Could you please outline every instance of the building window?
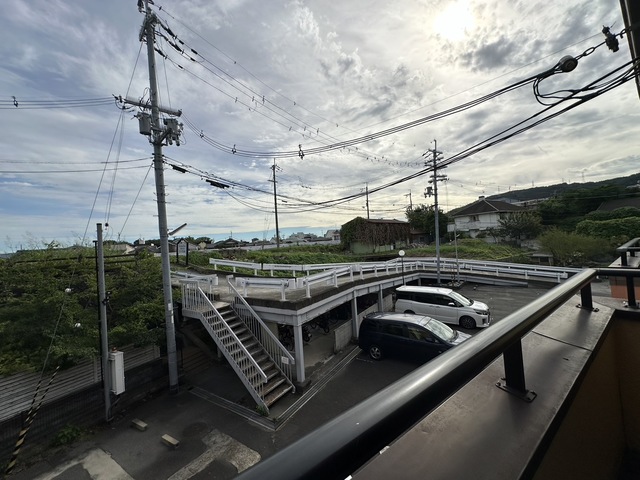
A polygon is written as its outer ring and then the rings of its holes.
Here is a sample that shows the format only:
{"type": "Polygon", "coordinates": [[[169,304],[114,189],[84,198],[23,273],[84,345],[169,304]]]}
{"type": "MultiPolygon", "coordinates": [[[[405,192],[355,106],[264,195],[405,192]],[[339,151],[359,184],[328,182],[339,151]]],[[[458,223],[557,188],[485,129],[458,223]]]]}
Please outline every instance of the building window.
{"type": "Polygon", "coordinates": [[[477,215],[470,215],[469,217],[469,221],[471,222],[475,222],[479,221],[479,216],[477,215]]]}

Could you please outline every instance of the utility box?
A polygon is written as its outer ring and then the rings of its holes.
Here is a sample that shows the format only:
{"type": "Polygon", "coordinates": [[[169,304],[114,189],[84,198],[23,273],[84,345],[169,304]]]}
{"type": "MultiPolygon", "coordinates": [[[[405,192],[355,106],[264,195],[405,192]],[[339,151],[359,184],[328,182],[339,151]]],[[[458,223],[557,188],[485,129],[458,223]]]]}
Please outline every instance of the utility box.
{"type": "Polygon", "coordinates": [[[148,113],[138,113],[137,117],[139,121],[139,130],[141,134],[145,135],[150,136],[152,132],[152,128],[151,117],[148,113]]]}
{"type": "Polygon", "coordinates": [[[124,354],[120,351],[109,352],[109,362],[111,377],[111,391],[116,395],[124,394],[125,388],[124,363],[124,354]]]}

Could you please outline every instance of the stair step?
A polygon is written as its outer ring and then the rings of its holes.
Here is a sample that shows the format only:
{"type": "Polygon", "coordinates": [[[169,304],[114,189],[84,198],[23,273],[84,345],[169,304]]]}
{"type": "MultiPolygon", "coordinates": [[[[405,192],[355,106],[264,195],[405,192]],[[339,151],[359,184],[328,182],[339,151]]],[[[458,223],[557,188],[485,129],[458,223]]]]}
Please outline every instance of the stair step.
{"type": "Polygon", "coordinates": [[[264,397],[264,402],[268,407],[272,406],[275,402],[284,396],[292,390],[293,386],[287,383],[282,384],[280,386],[269,393],[269,394],[264,397]]]}
{"type": "Polygon", "coordinates": [[[263,369],[263,365],[267,363],[271,362],[271,360],[267,354],[261,349],[256,349],[254,350],[250,350],[249,352],[259,366],[260,365],[263,369]]]}

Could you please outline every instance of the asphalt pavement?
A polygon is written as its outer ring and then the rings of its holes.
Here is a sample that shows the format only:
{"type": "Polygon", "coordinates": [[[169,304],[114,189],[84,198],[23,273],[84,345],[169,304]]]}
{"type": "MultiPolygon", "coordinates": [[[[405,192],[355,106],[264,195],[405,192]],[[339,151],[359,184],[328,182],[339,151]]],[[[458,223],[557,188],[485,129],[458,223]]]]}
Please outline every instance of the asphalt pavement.
{"type": "MultiPolygon", "coordinates": [[[[207,383],[182,385],[177,394],[162,393],[128,411],[123,412],[109,425],[96,429],[94,433],[71,446],[49,450],[35,457],[21,459],[16,470],[5,478],[13,480],[58,480],[231,479],[248,467],[269,456],[365,399],[388,386],[417,367],[415,363],[394,359],[376,362],[370,359],[355,345],[328,358],[314,371],[310,388],[293,396],[287,405],[267,419],[233,408],[237,399],[238,385],[221,364],[213,373],[215,388],[207,389],[207,383]],[[148,426],[142,431],[132,426],[133,419],[139,419],[148,426]],[[162,440],[163,435],[168,435],[180,443],[173,447],[162,440]]],[[[460,289],[461,293],[490,305],[493,324],[544,294],[549,289],[542,287],[517,288],[467,284],[460,289]]],[[[607,285],[594,288],[594,295],[607,295],[607,285]]]]}

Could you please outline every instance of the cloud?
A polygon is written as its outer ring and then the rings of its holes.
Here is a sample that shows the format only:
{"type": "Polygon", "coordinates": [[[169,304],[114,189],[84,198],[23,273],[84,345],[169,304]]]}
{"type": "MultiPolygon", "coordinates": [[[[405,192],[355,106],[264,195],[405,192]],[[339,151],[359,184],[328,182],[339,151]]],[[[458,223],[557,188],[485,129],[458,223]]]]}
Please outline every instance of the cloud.
{"type": "MultiPolygon", "coordinates": [[[[274,231],[273,164],[277,165],[278,208],[280,228],[338,226],[366,212],[364,193],[368,187],[371,211],[400,219],[410,191],[423,202],[429,174],[397,183],[425,168],[423,154],[436,143],[446,159],[513,126],[545,108],[537,102],[530,85],[454,115],[359,144],[298,157],[299,148],[307,152],[407,124],[480,97],[552,67],[563,54],[579,55],[603,41],[602,24],[622,26],[619,3],[615,0],[544,2],[537,0],[513,2],[468,1],[468,21],[460,36],[444,37],[432,23],[455,2],[404,0],[386,3],[313,1],[177,0],[155,12],[177,37],[187,54],[180,54],[166,39],[157,39],[156,68],[160,104],[183,112],[184,131],[181,144],[163,148],[167,160],[190,167],[187,175],[168,168],[164,171],[169,225],[189,224],[184,235],[270,230],[269,239],[274,231]],[[239,184],[227,190],[213,188],[203,180],[209,176],[239,184]],[[327,209],[324,202],[337,198],[353,198],[327,209]],[[229,153],[233,147],[250,156],[229,153]]],[[[122,112],[114,104],[95,108],[26,109],[27,101],[126,96],[146,102],[150,95],[145,43],[138,41],[143,18],[132,1],[86,2],[79,0],[13,0],[0,21],[5,40],[0,46],[2,82],[0,99],[18,98],[22,107],[4,110],[0,122],[5,142],[0,157],[0,203],[3,213],[3,233],[15,240],[25,237],[74,242],[99,221],[108,221],[113,238],[158,237],[157,200],[149,139],[138,133],[137,107],[122,112]]],[[[513,187],[593,177],[617,176],[634,171],[638,92],[631,82],[507,141],[480,152],[445,169],[450,180],[441,204],[452,208],[513,187]]],[[[616,55],[602,47],[581,58],[576,71],[544,80],[539,87],[543,93],[581,88],[629,59],[625,42],[616,55]]]]}

